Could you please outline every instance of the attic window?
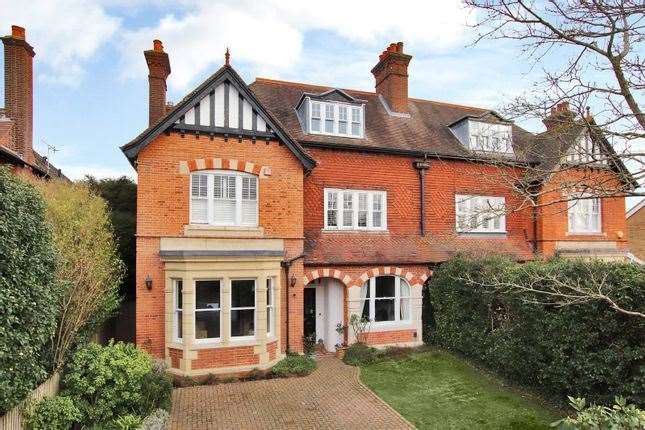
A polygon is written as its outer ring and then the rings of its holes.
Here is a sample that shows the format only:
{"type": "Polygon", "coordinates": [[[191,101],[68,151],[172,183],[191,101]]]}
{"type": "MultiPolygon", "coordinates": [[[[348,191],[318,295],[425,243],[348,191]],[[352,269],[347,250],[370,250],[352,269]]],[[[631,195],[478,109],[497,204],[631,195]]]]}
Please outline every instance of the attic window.
{"type": "Polygon", "coordinates": [[[477,121],[469,121],[469,149],[476,151],[513,154],[512,141],[512,133],[510,125],[505,124],[489,123],[477,121]]]}
{"type": "Polygon", "coordinates": [[[339,102],[322,101],[307,99],[309,106],[308,112],[310,112],[306,128],[310,134],[315,134],[330,135],[357,138],[362,138],[364,135],[364,110],[363,105],[355,105],[339,102]]]}

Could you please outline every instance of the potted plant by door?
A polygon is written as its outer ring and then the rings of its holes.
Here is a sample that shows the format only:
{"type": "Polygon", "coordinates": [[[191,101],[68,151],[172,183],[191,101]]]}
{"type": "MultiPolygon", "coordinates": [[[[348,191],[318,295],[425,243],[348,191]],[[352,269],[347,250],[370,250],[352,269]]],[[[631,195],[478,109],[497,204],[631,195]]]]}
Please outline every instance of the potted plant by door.
{"type": "MultiPolygon", "coordinates": [[[[343,340],[342,342],[335,345],[335,353],[336,357],[342,360],[344,358],[346,350],[347,350],[347,345],[343,340]]],[[[336,331],[341,339],[344,339],[344,335],[346,328],[347,327],[343,326],[340,322],[336,326],[336,331]]]]}

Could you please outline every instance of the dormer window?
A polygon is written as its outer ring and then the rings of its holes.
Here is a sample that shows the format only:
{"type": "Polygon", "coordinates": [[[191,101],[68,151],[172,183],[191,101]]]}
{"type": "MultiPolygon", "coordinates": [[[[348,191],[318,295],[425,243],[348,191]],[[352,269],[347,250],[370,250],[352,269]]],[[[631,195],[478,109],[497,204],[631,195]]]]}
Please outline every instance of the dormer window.
{"type": "Polygon", "coordinates": [[[469,121],[470,149],[476,151],[499,153],[513,153],[512,143],[511,138],[512,134],[510,126],[505,124],[498,124],[475,121],[469,121]]]}
{"type": "Polygon", "coordinates": [[[473,151],[478,152],[513,155],[512,136],[512,128],[510,123],[506,122],[491,122],[482,120],[481,117],[465,117],[453,123],[449,127],[453,133],[465,147],[473,151]]]}
{"type": "Polygon", "coordinates": [[[356,99],[340,90],[332,90],[322,94],[304,94],[296,109],[304,132],[310,134],[316,134],[354,138],[364,138],[364,101],[356,99]]]}

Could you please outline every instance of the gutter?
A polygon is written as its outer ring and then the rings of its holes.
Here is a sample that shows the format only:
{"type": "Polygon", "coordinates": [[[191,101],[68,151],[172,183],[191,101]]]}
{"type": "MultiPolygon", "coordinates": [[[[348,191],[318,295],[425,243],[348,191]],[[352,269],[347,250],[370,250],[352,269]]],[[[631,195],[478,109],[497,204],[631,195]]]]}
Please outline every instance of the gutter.
{"type": "Polygon", "coordinates": [[[420,235],[425,237],[425,176],[426,170],[430,169],[430,163],[426,161],[427,157],[428,156],[424,156],[424,161],[419,160],[413,162],[413,167],[418,171],[420,180],[420,235]]]}
{"type": "Polygon", "coordinates": [[[286,290],[287,297],[285,310],[286,314],[286,331],[285,336],[286,350],[288,354],[290,352],[289,341],[289,289],[291,288],[290,281],[289,273],[289,269],[293,262],[297,260],[305,257],[305,253],[303,253],[295,257],[285,260],[281,261],[281,267],[285,269],[286,286],[286,290]]]}

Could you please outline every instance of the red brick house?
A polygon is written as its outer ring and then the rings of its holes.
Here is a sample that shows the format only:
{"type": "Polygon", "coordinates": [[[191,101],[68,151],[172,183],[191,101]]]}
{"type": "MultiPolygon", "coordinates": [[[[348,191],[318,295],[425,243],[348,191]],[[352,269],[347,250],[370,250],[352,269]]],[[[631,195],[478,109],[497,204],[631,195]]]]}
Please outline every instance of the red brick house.
{"type": "Polygon", "coordinates": [[[15,172],[31,174],[40,177],[64,177],[61,172],[33,149],[33,59],[35,52],[33,48],[26,40],[25,28],[13,25],[11,35],[1,37],[4,47],[4,81],[5,101],[4,108],[0,109],[0,165],[9,165],[15,172]]]}
{"type": "MultiPolygon", "coordinates": [[[[458,252],[490,252],[507,254],[521,261],[566,250],[572,252],[593,247],[618,253],[625,248],[624,198],[589,199],[579,206],[534,217],[533,208],[521,208],[521,198],[500,182],[482,180],[499,175],[499,168],[483,162],[477,151],[494,142],[511,162],[503,169],[520,172],[537,137],[488,110],[408,97],[408,65],[412,57],[404,53],[402,43],[389,45],[373,69],[375,93],[258,78],[248,86],[229,64],[227,52],[225,65],[174,106],[166,105],[166,78],[171,72],[169,59],[159,40],[144,54],[150,70],[149,127],[122,149],[138,173],[137,256],[137,344],[166,361],[174,373],[194,375],[245,371],[272,366],[287,350],[303,351],[303,336],[311,336],[332,351],[338,343],[355,341],[351,329],[338,335],[336,325],[347,325],[352,314],[363,315],[371,320],[365,341],[376,346],[421,344],[422,287],[436,266],[458,252]]],[[[619,176],[619,167],[599,166],[599,174],[619,176]]],[[[560,106],[553,117],[560,116],[567,106],[560,106]]]]}

